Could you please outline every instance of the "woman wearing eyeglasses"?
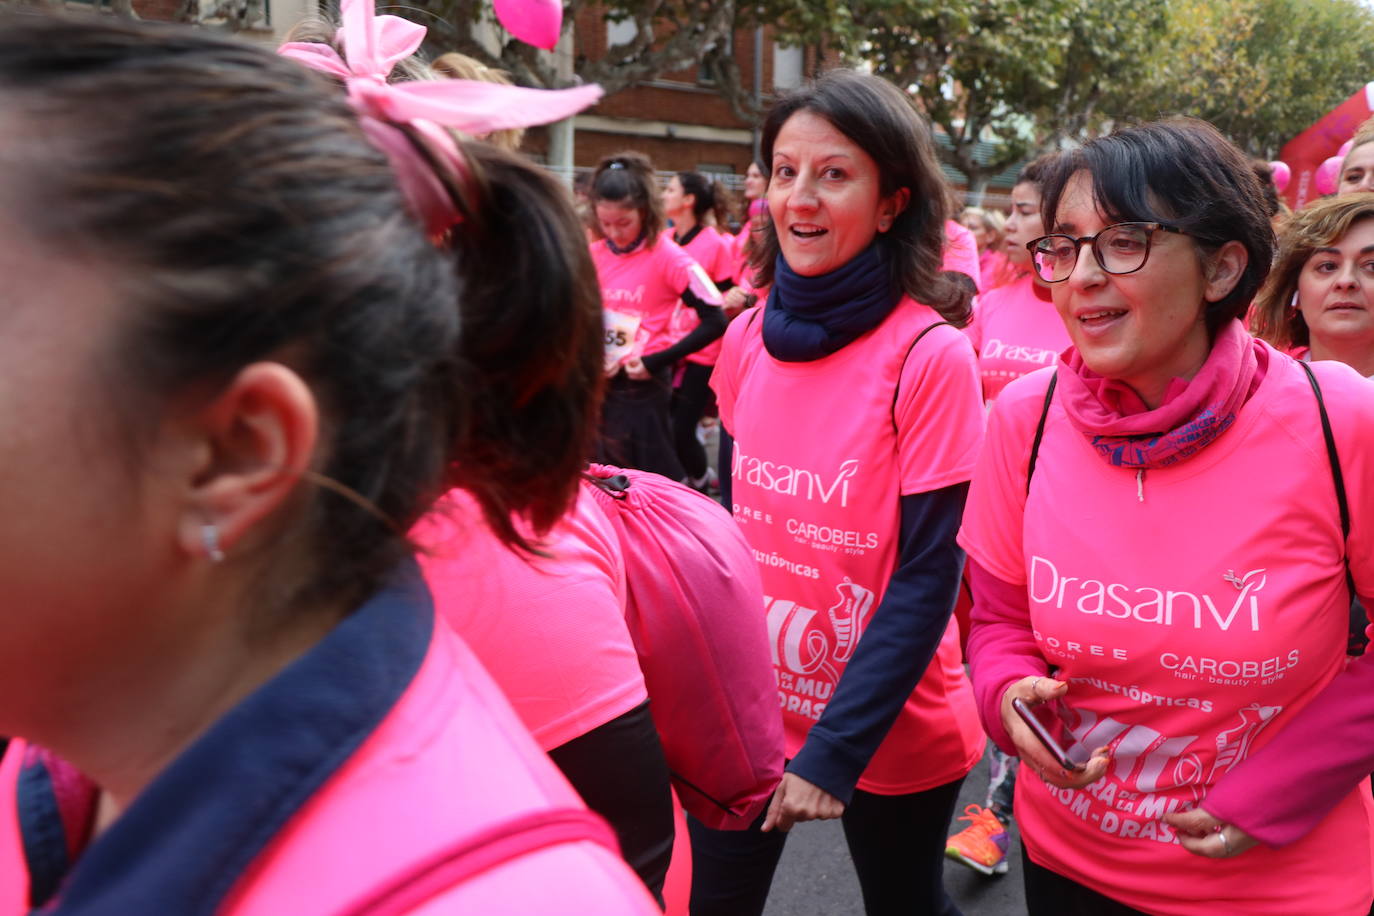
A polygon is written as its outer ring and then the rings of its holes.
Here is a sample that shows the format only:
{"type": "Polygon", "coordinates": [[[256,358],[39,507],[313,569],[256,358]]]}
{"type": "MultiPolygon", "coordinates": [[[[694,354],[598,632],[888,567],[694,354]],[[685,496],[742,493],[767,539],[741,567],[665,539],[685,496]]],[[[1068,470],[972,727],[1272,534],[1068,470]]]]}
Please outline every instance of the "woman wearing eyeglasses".
{"type": "Polygon", "coordinates": [[[1374,425],[1374,387],[1345,365],[1319,363],[1311,383],[1302,365],[1247,335],[1239,320],[1269,270],[1273,241],[1256,180],[1243,155],[1202,121],[1174,120],[1123,130],[1065,154],[1045,180],[1042,212],[1050,234],[1033,244],[1035,270],[1047,282],[1073,345],[1056,366],[1010,383],[994,407],[959,540],[969,555],[975,604],[968,650],[984,723],[995,742],[1025,762],[1015,804],[1024,842],[1027,904],[1031,914],[1366,913],[1371,897],[1369,797],[1350,789],[1307,834],[1253,847],[1273,797],[1253,797],[1223,821],[1207,816],[1208,791],[1252,752],[1275,738],[1344,667],[1349,604],[1344,557],[1360,591],[1374,591],[1374,561],[1368,522],[1356,515],[1344,539],[1314,382],[1320,390],[1345,470],[1344,485],[1351,506],[1367,505],[1374,491],[1374,461],[1362,432],[1374,425]],[[1061,764],[1015,710],[1013,700],[1027,703],[1067,752],[1061,764]]]}

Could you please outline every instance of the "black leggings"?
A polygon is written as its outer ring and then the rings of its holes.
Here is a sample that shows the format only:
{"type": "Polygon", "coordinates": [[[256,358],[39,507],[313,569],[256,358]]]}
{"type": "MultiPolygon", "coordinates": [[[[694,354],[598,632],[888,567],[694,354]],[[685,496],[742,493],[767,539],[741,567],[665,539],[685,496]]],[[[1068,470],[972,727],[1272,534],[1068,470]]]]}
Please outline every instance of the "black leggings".
{"type": "MultiPolygon", "coordinates": [[[[841,821],[863,895],[865,912],[870,916],[925,914],[932,916],[958,916],[959,911],[943,887],[944,851],[950,823],[963,778],[930,790],[907,795],[885,796],[857,790],[841,821]]],[[[763,912],[774,873],[788,835],[780,831],[760,832],[762,817],[746,831],[716,831],[689,817],[693,860],[691,916],[758,916],[763,912]]]]}
{"type": "Polygon", "coordinates": [[[1142,912],[1107,897],[1032,861],[1023,844],[1022,855],[1025,897],[1028,916],[1146,916],[1142,912]]]}
{"type": "Polygon", "coordinates": [[[664,367],[645,380],[630,380],[622,370],[610,380],[602,409],[601,435],[596,448],[596,460],[600,463],[649,471],[679,482],[685,475],[673,441],[670,421],[671,381],[671,367],[664,367]]]}
{"type": "Polygon", "coordinates": [[[623,856],[662,905],[662,890],[671,857],[675,833],[668,767],[646,703],[548,752],[550,757],[592,810],[606,819],[617,834],[623,856]]]}
{"type": "Polygon", "coordinates": [[[705,476],[708,464],[705,449],[697,437],[697,427],[711,399],[712,393],[709,383],[713,367],[686,361],[680,384],[673,393],[671,413],[674,441],[678,457],[689,477],[696,481],[705,476]]]}

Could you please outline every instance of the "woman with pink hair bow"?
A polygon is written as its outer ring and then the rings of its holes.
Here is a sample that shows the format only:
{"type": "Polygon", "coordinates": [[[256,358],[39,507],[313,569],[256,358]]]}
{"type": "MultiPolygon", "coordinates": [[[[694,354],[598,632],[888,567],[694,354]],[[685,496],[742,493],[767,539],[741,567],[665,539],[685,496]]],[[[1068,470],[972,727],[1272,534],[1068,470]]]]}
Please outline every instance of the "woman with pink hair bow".
{"type": "Polygon", "coordinates": [[[595,97],[595,88],[545,96],[502,87],[388,86],[386,73],[418,35],[346,2],[341,54],[309,48],[349,89],[348,99],[297,63],[206,32],[120,21],[6,12],[0,20],[0,118],[12,131],[0,176],[9,333],[0,401],[9,471],[0,487],[0,588],[10,600],[0,618],[0,734],[15,736],[0,766],[0,913],[329,914],[540,912],[654,913],[653,900],[619,857],[614,839],[543,756],[463,642],[440,624],[404,534],[446,489],[462,484],[500,537],[517,544],[549,527],[573,502],[600,386],[600,321],[594,274],[570,206],[554,181],[511,155],[455,140],[439,126],[468,130],[566,115],[595,97]],[[498,373],[487,366],[495,337],[539,322],[565,350],[561,360],[507,345],[498,373]],[[496,402],[520,412],[518,425],[489,413],[496,402]]]}

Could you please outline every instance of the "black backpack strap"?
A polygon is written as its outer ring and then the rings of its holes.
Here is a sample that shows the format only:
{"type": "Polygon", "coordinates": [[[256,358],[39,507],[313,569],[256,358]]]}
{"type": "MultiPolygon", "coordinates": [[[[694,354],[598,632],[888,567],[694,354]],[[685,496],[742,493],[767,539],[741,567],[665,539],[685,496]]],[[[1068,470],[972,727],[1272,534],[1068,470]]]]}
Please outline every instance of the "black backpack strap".
{"type": "Polygon", "coordinates": [[[899,434],[899,430],[896,417],[896,409],[900,391],[901,376],[912,352],[918,343],[931,331],[940,326],[946,326],[955,327],[949,321],[938,321],[924,328],[912,341],[903,358],[897,383],[894,387],[890,414],[893,426],[894,434],[899,434]]]}
{"type": "MultiPolygon", "coordinates": [[[[1298,361],[1309,381],[1317,402],[1324,441],[1336,494],[1343,540],[1343,544],[1347,542],[1350,534],[1350,514],[1345,484],[1335,440],[1321,390],[1315,375],[1306,362],[1298,361]]],[[[1348,547],[1343,552],[1343,560],[1351,604],[1347,652],[1352,655],[1362,655],[1368,643],[1365,632],[1367,621],[1365,611],[1358,599],[1349,562],[1348,547]]]]}
{"type": "Polygon", "coordinates": [[[1038,453],[1042,440],[1049,409],[1057,383],[1058,375],[1056,371],[1051,377],[1045,394],[1041,412],[1032,442],[1027,468],[1026,495],[1029,496],[1031,482],[1037,462],[1038,453]]]}

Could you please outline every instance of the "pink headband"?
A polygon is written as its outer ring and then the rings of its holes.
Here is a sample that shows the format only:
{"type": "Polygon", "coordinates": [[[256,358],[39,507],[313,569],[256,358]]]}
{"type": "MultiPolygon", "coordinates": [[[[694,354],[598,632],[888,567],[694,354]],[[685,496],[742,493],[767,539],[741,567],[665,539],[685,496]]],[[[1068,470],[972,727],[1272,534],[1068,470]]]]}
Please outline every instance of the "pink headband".
{"type": "MultiPolygon", "coordinates": [[[[348,98],[370,140],[388,156],[406,198],[430,235],[440,235],[461,220],[454,201],[430,163],[400,127],[408,127],[425,141],[431,152],[460,177],[468,172],[461,153],[446,127],[471,135],[484,135],[496,130],[527,127],[562,120],[597,102],[604,92],[595,84],[560,90],[542,90],[462,80],[389,84],[386,79],[395,65],[420,48],[427,29],[396,16],[376,16],[372,0],[342,0],[342,25],[336,38],[343,49],[342,58],[331,46],[310,42],[293,42],[282,45],[277,53],[344,81],[348,98]]],[[[496,9],[509,30],[518,35],[538,34],[547,40],[551,25],[555,42],[558,32],[557,21],[550,23],[548,5],[536,0],[501,0],[496,9]]]]}

